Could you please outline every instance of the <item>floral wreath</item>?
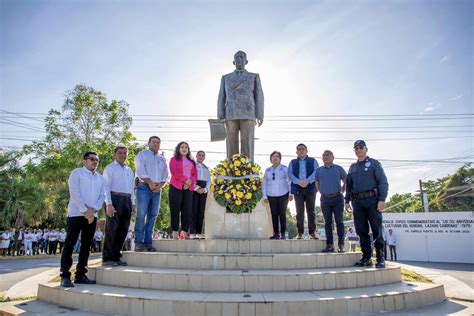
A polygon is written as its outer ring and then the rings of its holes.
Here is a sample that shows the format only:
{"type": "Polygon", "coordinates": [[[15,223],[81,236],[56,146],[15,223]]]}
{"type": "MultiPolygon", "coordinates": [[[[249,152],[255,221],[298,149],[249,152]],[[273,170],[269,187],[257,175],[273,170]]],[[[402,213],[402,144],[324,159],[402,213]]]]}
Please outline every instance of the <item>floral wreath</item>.
{"type": "Polygon", "coordinates": [[[242,213],[250,213],[256,206],[262,197],[262,181],[260,173],[261,169],[259,165],[251,161],[245,156],[238,154],[234,154],[230,159],[222,160],[211,172],[212,177],[211,184],[211,190],[218,204],[229,209],[233,213],[239,214],[242,213]]]}

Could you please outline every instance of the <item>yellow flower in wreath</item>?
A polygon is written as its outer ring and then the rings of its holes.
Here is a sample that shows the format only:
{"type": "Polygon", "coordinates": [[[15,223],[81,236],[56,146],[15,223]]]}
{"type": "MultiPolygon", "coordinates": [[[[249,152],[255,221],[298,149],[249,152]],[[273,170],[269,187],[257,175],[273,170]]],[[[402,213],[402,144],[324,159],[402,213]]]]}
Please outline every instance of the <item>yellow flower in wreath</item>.
{"type": "Polygon", "coordinates": [[[254,191],[258,190],[256,189],[258,188],[254,185],[252,185],[253,192],[254,191]]]}
{"type": "Polygon", "coordinates": [[[218,193],[220,195],[221,195],[225,192],[223,190],[219,190],[218,193]]]}
{"type": "Polygon", "coordinates": [[[225,193],[225,197],[228,201],[231,197],[232,196],[228,193],[225,193]]]}
{"type": "Polygon", "coordinates": [[[245,198],[248,200],[252,198],[252,193],[249,192],[245,194],[245,198]]]}
{"type": "Polygon", "coordinates": [[[255,174],[258,170],[258,168],[256,167],[252,167],[252,170],[255,174]]]}
{"type": "Polygon", "coordinates": [[[240,192],[240,191],[236,193],[236,195],[238,198],[242,198],[244,196],[243,192],[240,192]]]}
{"type": "Polygon", "coordinates": [[[239,206],[240,205],[242,204],[242,201],[238,199],[238,200],[235,201],[235,205],[239,206]]]}
{"type": "Polygon", "coordinates": [[[241,174],[240,170],[236,170],[235,173],[236,176],[240,176],[241,174]]]}
{"type": "Polygon", "coordinates": [[[245,164],[247,162],[246,158],[242,157],[240,160],[241,163],[245,164]]]}
{"type": "Polygon", "coordinates": [[[231,193],[235,195],[237,191],[236,189],[231,189],[231,193]]]}
{"type": "Polygon", "coordinates": [[[239,167],[241,164],[241,162],[237,160],[237,161],[234,162],[234,166],[239,167]]]}

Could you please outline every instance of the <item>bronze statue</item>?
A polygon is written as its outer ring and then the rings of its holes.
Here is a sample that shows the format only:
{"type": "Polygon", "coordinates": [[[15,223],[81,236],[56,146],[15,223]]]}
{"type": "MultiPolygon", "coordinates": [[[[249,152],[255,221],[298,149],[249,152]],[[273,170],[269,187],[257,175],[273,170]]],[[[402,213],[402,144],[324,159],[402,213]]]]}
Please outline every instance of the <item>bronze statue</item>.
{"type": "Polygon", "coordinates": [[[255,73],[246,72],[245,67],[248,62],[246,53],[242,51],[238,51],[234,56],[234,64],[236,68],[234,72],[227,74],[222,77],[218,99],[218,119],[225,119],[226,133],[226,146],[227,158],[238,153],[247,156],[250,160],[254,161],[254,139],[255,125],[261,126],[263,122],[264,112],[264,98],[259,75],[255,73]],[[240,152],[239,149],[239,133],[240,135],[240,152]]]}

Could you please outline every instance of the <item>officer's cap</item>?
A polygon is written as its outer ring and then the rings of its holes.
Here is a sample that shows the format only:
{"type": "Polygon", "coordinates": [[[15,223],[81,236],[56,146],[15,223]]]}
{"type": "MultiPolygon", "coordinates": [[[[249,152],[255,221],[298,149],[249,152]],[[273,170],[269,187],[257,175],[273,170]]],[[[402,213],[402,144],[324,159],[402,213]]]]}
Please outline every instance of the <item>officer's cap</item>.
{"type": "Polygon", "coordinates": [[[354,144],[354,147],[359,146],[366,147],[366,144],[364,140],[356,140],[354,144]]]}

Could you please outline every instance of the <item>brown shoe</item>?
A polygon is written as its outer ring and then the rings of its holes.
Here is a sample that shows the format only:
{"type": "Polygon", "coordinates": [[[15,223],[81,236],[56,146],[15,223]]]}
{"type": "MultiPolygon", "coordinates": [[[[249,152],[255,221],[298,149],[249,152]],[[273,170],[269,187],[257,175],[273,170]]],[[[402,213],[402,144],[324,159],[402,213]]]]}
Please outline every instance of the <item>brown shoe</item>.
{"type": "Polygon", "coordinates": [[[314,233],[310,233],[312,234],[309,234],[309,239],[312,240],[318,240],[318,238],[314,233]]]}
{"type": "Polygon", "coordinates": [[[297,240],[301,240],[304,239],[304,238],[302,233],[298,233],[296,238],[297,240]]]}

